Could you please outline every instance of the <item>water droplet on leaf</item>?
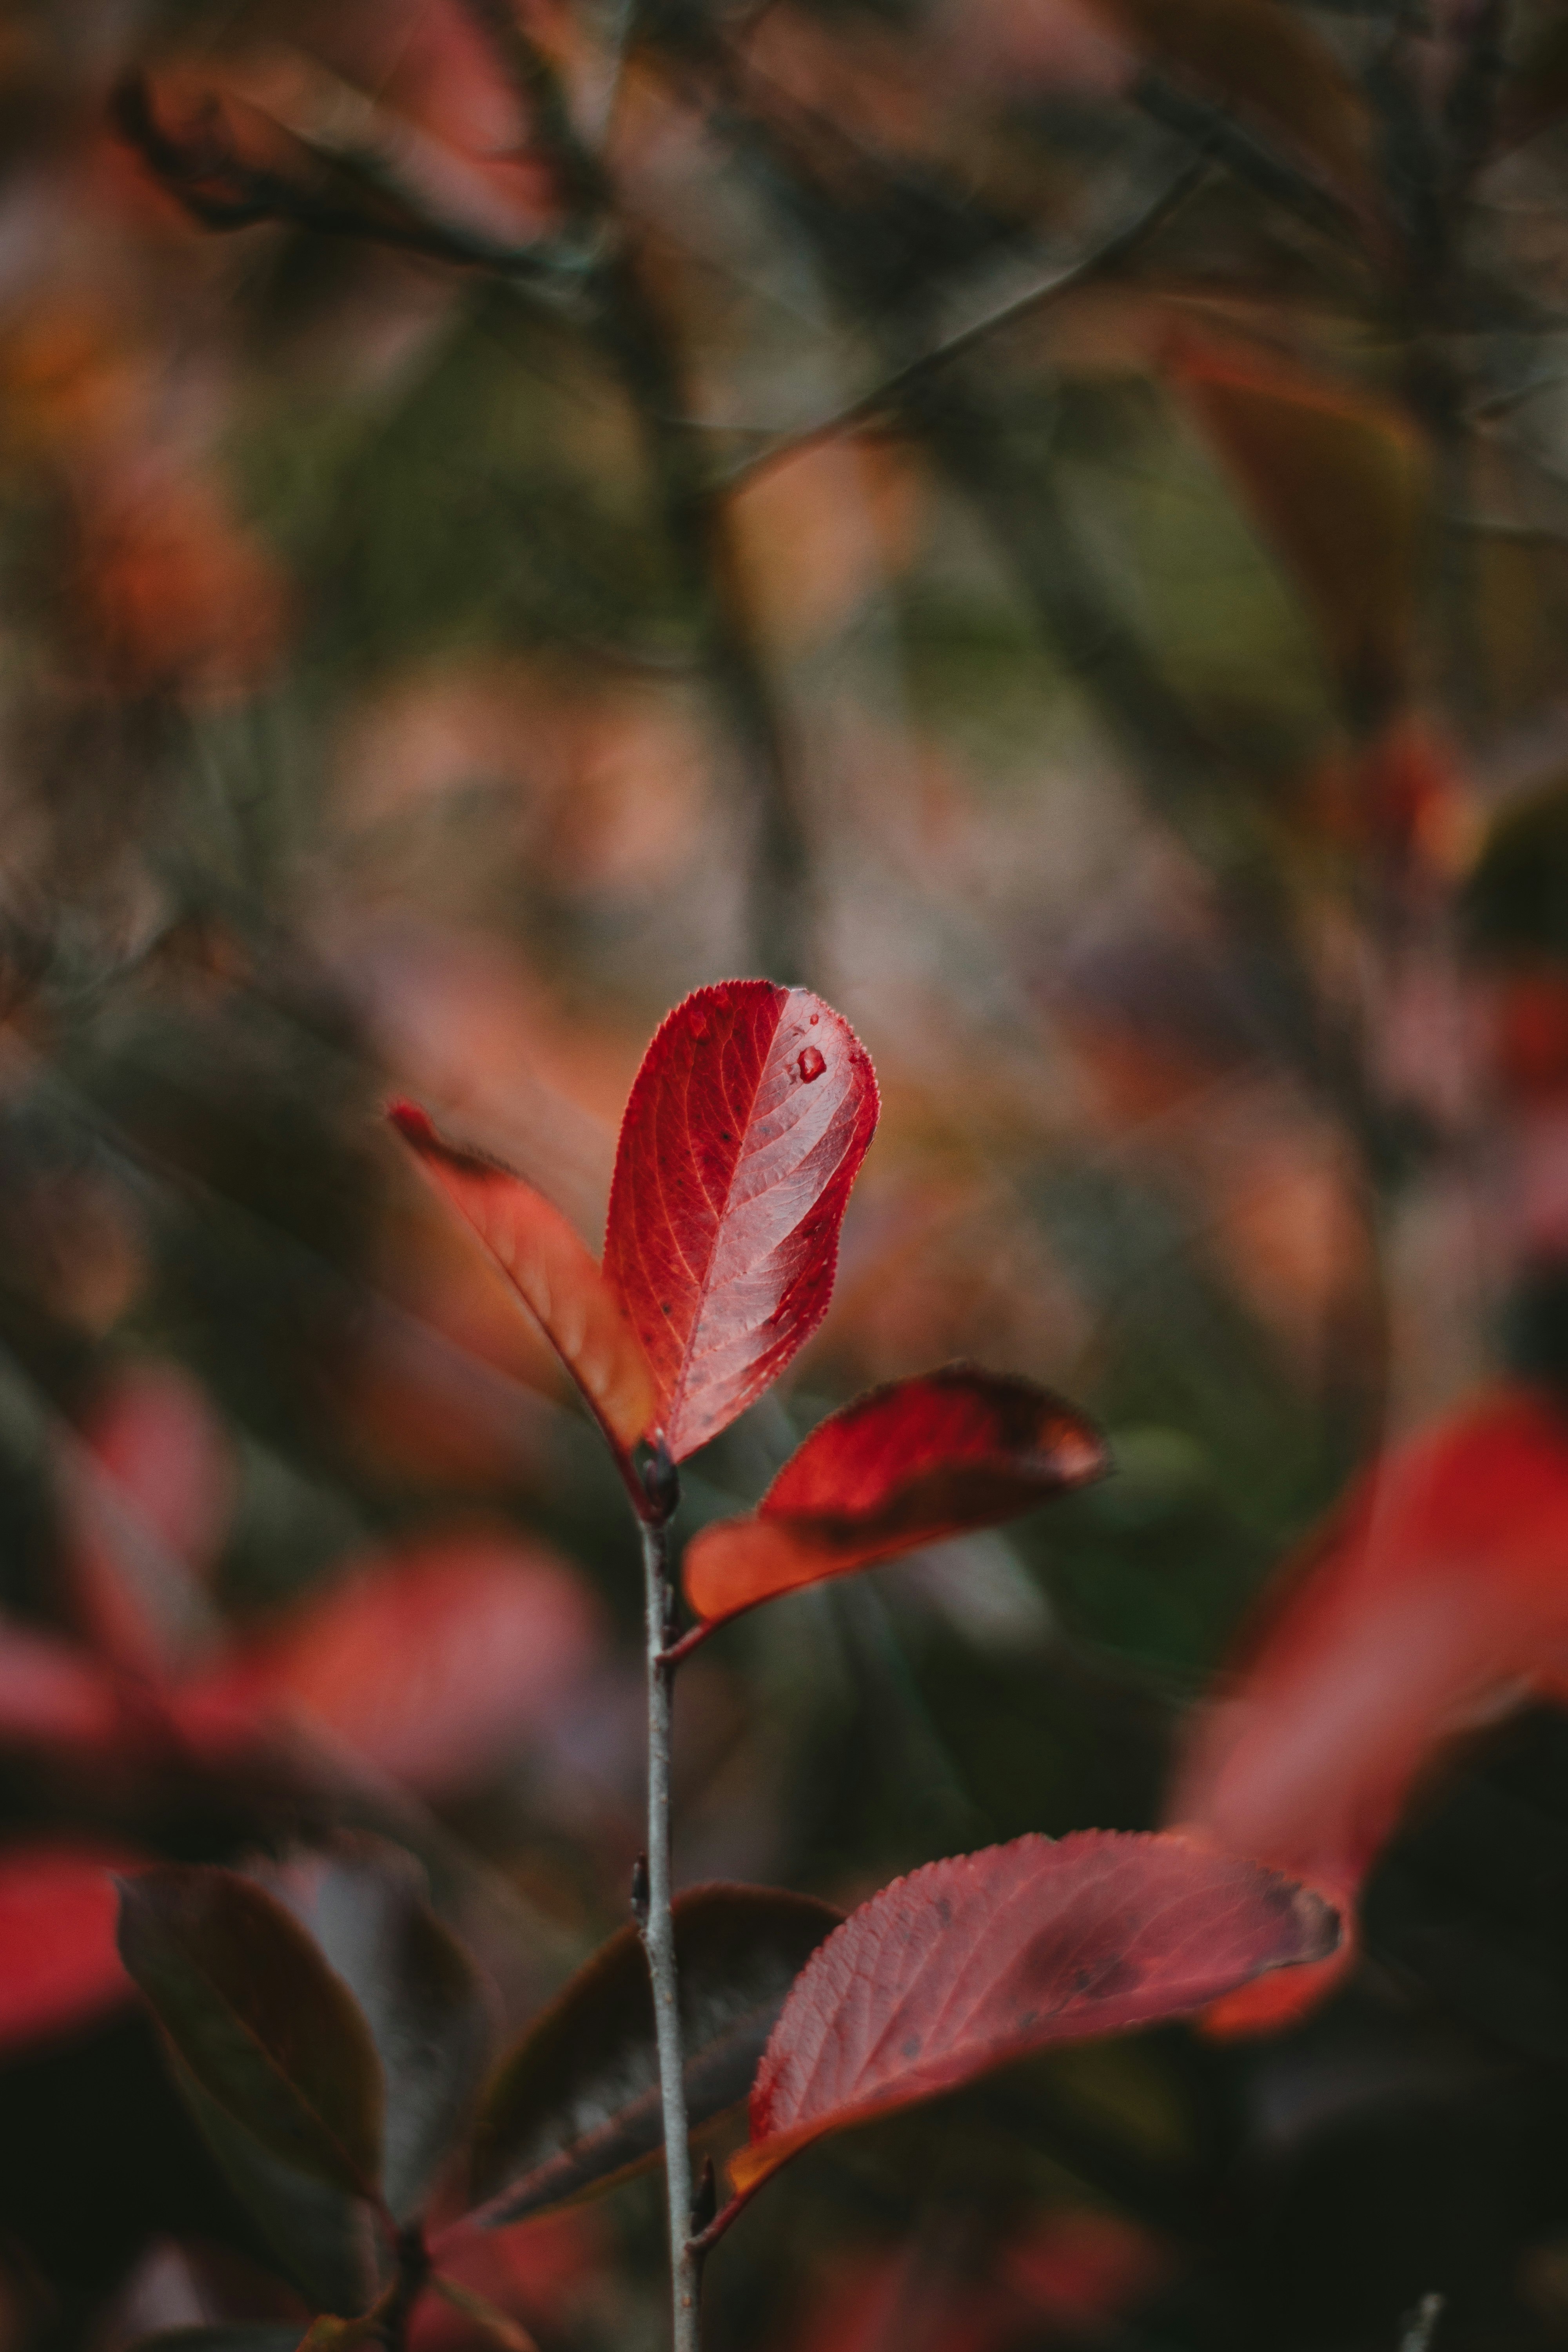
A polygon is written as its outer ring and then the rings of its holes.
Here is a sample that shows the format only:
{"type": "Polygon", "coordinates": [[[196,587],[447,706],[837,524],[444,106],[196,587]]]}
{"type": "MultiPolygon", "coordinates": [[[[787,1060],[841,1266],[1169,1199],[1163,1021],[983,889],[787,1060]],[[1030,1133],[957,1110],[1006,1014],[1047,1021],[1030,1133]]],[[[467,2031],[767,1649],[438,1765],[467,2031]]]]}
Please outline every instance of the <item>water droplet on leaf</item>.
{"type": "Polygon", "coordinates": [[[798,1067],[803,1082],[809,1084],[820,1076],[826,1068],[825,1057],[816,1046],[807,1045],[798,1056],[798,1067]]]}

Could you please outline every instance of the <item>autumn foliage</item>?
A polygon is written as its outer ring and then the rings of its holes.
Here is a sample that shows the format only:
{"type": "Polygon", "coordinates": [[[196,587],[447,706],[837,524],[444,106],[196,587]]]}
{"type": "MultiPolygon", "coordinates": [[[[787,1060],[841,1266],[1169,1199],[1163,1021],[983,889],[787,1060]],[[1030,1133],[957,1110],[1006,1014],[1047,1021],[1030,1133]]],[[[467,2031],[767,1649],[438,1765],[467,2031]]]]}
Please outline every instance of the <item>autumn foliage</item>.
{"type": "Polygon", "coordinates": [[[1555,0],[249,0],[243,10],[17,0],[0,53],[0,2352],[1552,2352],[1568,2328],[1568,412],[1562,380],[1568,40],[1555,0]]]}

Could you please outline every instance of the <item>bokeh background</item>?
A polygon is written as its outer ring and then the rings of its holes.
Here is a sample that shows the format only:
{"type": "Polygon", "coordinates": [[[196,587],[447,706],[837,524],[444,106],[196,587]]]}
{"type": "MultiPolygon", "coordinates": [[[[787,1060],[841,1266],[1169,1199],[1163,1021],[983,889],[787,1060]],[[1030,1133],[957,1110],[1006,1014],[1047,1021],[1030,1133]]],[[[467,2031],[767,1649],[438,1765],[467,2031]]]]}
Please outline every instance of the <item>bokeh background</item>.
{"type": "MultiPolygon", "coordinates": [[[[781,1390],[690,1466],[680,1528],[751,1503],[801,1433],[861,1386],[963,1356],[1046,1381],[1106,1426],[1115,1475],[1027,1522],[779,1603],[715,1639],[679,1685],[677,1870],[858,1899],[919,1862],[1022,1833],[1158,1822],[1177,1740],[1277,1568],[1361,1466],[1485,1385],[1568,1370],[1568,41],[1554,5],[1259,0],[9,0],[0,45],[0,2345],[116,2348],[153,2326],[298,2311],[165,2083],[151,2031],[101,1961],[102,1911],[79,1873],[103,1857],[243,1862],[356,1824],[410,1846],[519,2023],[624,1916],[642,1795],[637,1548],[614,1475],[511,1294],[403,1160],[379,1114],[395,1092],[522,1171],[599,1246],[620,1106],[656,1023],[693,985],[750,971],[811,985],[849,1017],[876,1061],[884,1118],[849,1213],[833,1312],[781,1390]],[[263,1691],[267,1742],[234,1727],[263,1691]]],[[[1369,1883],[1363,1960],[1330,2005],[1275,2039],[1222,2043],[1177,2028],[1041,2062],[803,2158],[727,2240],[708,2280],[715,2352],[1388,2347],[1429,2292],[1443,2347],[1554,2345],[1568,2336],[1568,1733],[1542,1708],[1450,1748],[1369,1883]]],[[[661,2342],[658,2185],[644,2182],[499,2238],[482,2289],[556,2352],[661,2342]]]]}

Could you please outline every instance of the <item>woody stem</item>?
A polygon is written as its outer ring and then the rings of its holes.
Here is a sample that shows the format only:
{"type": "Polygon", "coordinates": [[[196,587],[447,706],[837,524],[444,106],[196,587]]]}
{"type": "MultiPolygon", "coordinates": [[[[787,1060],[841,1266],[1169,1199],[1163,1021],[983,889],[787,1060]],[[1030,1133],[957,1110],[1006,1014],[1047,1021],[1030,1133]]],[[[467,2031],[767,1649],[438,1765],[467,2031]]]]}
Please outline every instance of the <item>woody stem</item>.
{"type": "Polygon", "coordinates": [[[666,1651],[671,1602],[666,1526],[643,1519],[641,1528],[645,1579],[648,1734],[647,1894],[637,1904],[638,1927],[647,1957],[652,1988],[662,2102],[673,2307],[673,2352],[699,2352],[700,2262],[691,2248],[692,2185],[671,1895],[670,1850],[670,1743],[675,1663],[666,1651]]]}

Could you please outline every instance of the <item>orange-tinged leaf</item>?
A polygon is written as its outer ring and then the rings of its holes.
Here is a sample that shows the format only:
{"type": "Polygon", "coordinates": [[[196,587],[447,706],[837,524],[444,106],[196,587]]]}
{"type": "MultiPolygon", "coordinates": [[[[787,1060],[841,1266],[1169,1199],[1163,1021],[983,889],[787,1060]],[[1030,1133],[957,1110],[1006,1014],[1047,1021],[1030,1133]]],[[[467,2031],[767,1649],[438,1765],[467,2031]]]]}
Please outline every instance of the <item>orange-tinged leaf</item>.
{"type": "MultiPolygon", "coordinates": [[[[1168,1811],[1232,1853],[1247,1854],[1348,1896],[1396,1823],[1416,1777],[1444,1740],[1535,1693],[1557,1696],[1568,1674],[1568,1424],[1548,1400],[1521,1388],[1500,1388],[1389,1452],[1367,1475],[1336,1517],[1299,1555],[1242,1659],[1237,1686],[1200,1712],[1168,1811]]],[[[1273,2023],[1322,1995],[1349,1957],[1346,1946],[1337,1965],[1280,1985],[1280,2002],[1227,2002],[1215,2021],[1223,2027],[1273,2023]]]]}
{"type": "Polygon", "coordinates": [[[1404,410],[1366,392],[1324,380],[1283,362],[1185,331],[1170,339],[1166,352],[1168,372],[1232,477],[1263,537],[1292,574],[1348,693],[1371,709],[1386,705],[1405,675],[1429,483],[1426,448],[1404,410]]]}
{"type": "Polygon", "coordinates": [[[609,1209],[605,1269],[641,1340],[654,1376],[661,1433],[672,1460],[680,1461],[720,1431],[767,1388],[820,1324],[830,1300],[844,1207],[878,1119],[879,1097],[869,1058],[844,1018],[809,992],[751,979],[700,989],[669,1014],[650,1045],[630,1094],[620,1136],[609,1209]]]}
{"type": "Polygon", "coordinates": [[[213,485],[198,478],[167,477],[152,490],[127,467],[128,484],[117,493],[101,485],[98,501],[83,513],[72,591],[72,615],[89,657],[113,688],[127,692],[183,690],[217,698],[250,690],[272,672],[281,649],[287,617],[286,589],[261,544],[239,530],[213,485]]]}
{"type": "Polygon", "coordinates": [[[781,1592],[864,1566],[944,1537],[996,1525],[1102,1473],[1108,1457],[1098,1433],[1070,1406],[1028,1381],[960,1365],[870,1391],[821,1423],[781,1470],[753,1515],[718,1522],[700,1531],[686,1548],[682,1580],[691,1608],[706,1622],[719,1622],[781,1592]]]}
{"type": "Polygon", "coordinates": [[[443,1139],[419,1108],[399,1101],[388,1114],[427,1174],[479,1234],[544,1330],[612,1441],[624,1451],[641,1438],[655,1411],[655,1386],[640,1345],[616,1297],[587,1248],[563,1213],[517,1175],[482,1155],[443,1139]]]}
{"type": "Polygon", "coordinates": [[[825,2134],[955,2087],[1000,2064],[1064,2042],[1122,2031],[1197,2009],[1268,1969],[1323,1958],[1336,1941],[1336,1916],[1314,1894],[1273,1873],[1178,1836],[1081,1832],[1056,1843],[1038,1835],[928,1865],[882,1890],[833,1934],[802,1970],[771,2038],[751,2095],[750,2142],[731,2165],[737,2194],[747,2195],[799,2148],[825,2134]]]}
{"type": "Polygon", "coordinates": [[[185,1691],[179,1704],[180,1720],[197,1744],[217,1747],[250,1738],[269,1716],[297,1717],[395,1780],[426,1792],[442,1791],[483,1779],[551,1720],[603,1649],[601,1610],[586,1581],[545,1546],[500,1531],[478,1530],[436,1537],[396,1554],[363,1558],[334,1588],[307,1601],[224,1670],[185,1691]]]}

